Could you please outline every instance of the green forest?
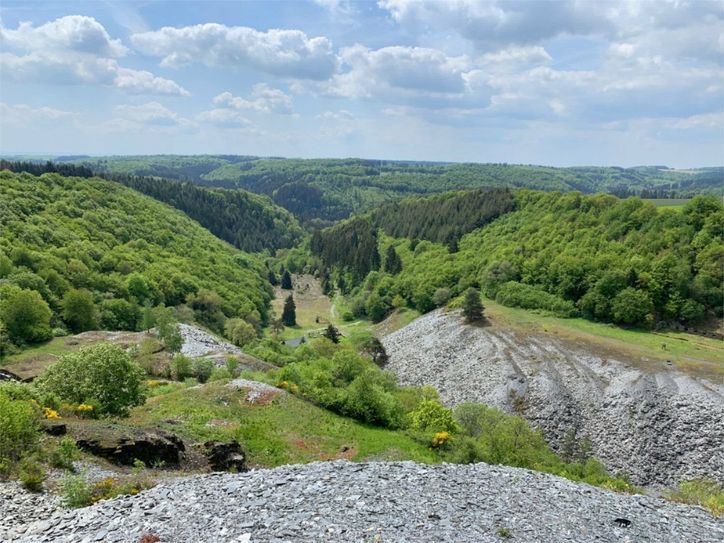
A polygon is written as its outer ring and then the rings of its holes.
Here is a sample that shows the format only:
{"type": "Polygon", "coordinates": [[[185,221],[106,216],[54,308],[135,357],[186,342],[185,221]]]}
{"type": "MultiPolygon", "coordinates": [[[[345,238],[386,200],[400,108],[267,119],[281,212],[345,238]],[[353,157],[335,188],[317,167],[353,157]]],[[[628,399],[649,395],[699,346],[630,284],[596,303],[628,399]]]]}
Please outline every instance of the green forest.
{"type": "Polygon", "coordinates": [[[224,155],[204,155],[186,156],[159,155],[153,156],[93,157],[61,157],[60,162],[87,166],[95,173],[149,176],[185,180],[201,185],[224,188],[240,188],[268,196],[304,221],[322,221],[328,224],[356,213],[370,210],[385,202],[403,197],[466,189],[503,187],[536,189],[550,191],[579,191],[583,193],[607,192],[622,196],[637,195],[647,198],[691,197],[703,193],[722,194],[722,177],[724,169],[720,167],[691,170],[673,170],[664,166],[616,167],[577,167],[561,168],[532,165],[415,162],[354,159],[290,159],[224,155]]]}
{"type": "MultiPolygon", "coordinates": [[[[413,213],[399,216],[411,239],[401,239],[401,231],[377,233],[374,223],[377,212],[317,233],[310,247],[328,267],[327,273],[352,298],[353,315],[379,320],[396,307],[407,305],[426,313],[473,286],[504,305],[545,310],[563,317],[582,316],[591,320],[646,327],[661,323],[702,321],[711,314],[722,315],[724,250],[724,211],[718,197],[695,197],[680,211],[661,209],[638,198],[619,199],[613,196],[519,190],[513,193],[514,205],[500,199],[499,218],[467,234],[451,245],[432,231],[422,240],[423,227],[438,211],[432,205],[427,215],[413,213]],[[369,236],[377,234],[376,256],[371,253],[369,236]],[[402,264],[389,267],[386,260],[399,258],[402,264]]],[[[391,222],[400,209],[388,206],[391,222]]],[[[388,223],[378,217],[379,225],[388,223]]],[[[454,214],[455,205],[447,210],[454,214]]]]}
{"type": "Polygon", "coordinates": [[[180,306],[200,322],[220,331],[227,317],[241,317],[260,324],[267,322],[271,292],[265,267],[257,257],[241,252],[217,238],[182,213],[120,184],[95,178],[63,177],[57,174],[45,174],[39,177],[2,171],[0,177],[0,316],[5,328],[0,335],[15,344],[42,341],[53,335],[99,328],[136,330],[141,326],[144,308],[161,305],[180,306]]]}

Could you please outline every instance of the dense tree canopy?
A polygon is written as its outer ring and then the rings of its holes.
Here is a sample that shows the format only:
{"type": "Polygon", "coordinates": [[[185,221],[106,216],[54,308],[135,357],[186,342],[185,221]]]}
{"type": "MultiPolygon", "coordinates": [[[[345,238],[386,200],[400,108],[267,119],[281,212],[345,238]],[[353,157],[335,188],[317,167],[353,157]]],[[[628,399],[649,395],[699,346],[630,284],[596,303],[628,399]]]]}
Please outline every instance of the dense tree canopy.
{"type": "Polygon", "coordinates": [[[724,272],[724,213],[721,202],[715,197],[696,197],[680,211],[662,209],[636,198],[621,200],[609,195],[584,196],[579,193],[550,193],[522,190],[514,193],[516,210],[504,214],[489,224],[461,237],[458,253],[451,254],[445,246],[427,241],[422,242],[381,238],[380,246],[393,245],[403,261],[402,271],[395,276],[374,271],[352,292],[353,306],[363,313],[370,309],[378,316],[403,302],[422,311],[430,311],[439,301],[435,295],[440,288],[450,289],[452,295],[460,295],[470,286],[481,285],[485,294],[506,305],[544,309],[562,316],[581,315],[589,319],[633,325],[648,325],[658,322],[697,322],[709,312],[722,315],[724,272]]]}
{"type": "Polygon", "coordinates": [[[174,306],[186,303],[200,316],[223,330],[223,320],[228,317],[250,318],[259,322],[266,322],[271,292],[267,279],[267,271],[259,261],[221,241],[180,212],[117,183],[95,179],[63,177],[55,173],[38,176],[0,172],[0,288],[13,288],[11,295],[26,303],[5,303],[9,296],[3,296],[2,320],[10,334],[18,341],[39,341],[50,336],[50,324],[78,330],[90,326],[91,308],[87,296],[68,293],[79,290],[90,294],[92,304],[99,312],[100,323],[110,328],[134,328],[139,324],[140,306],[145,304],[174,306]]]}

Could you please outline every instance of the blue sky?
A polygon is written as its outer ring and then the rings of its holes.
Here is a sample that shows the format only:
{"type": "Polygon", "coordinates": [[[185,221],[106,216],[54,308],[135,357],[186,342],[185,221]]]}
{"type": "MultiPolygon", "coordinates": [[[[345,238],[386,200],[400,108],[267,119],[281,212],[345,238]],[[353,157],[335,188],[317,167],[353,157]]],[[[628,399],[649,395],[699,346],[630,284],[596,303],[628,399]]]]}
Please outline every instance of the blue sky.
{"type": "Polygon", "coordinates": [[[98,154],[223,153],[303,157],[346,157],[581,165],[663,164],[678,167],[724,164],[724,2],[666,1],[381,0],[374,2],[331,0],[272,2],[112,1],[3,1],[0,7],[0,153],[98,154]]]}

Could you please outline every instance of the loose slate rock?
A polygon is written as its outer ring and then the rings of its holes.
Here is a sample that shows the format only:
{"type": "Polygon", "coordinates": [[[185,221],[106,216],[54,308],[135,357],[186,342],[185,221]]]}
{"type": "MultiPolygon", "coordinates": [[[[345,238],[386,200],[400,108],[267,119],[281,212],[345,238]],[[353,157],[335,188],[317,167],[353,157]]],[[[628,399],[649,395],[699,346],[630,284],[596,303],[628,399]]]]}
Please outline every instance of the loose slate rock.
{"type": "Polygon", "coordinates": [[[510,534],[515,542],[535,542],[617,543],[629,541],[720,543],[724,538],[724,519],[717,519],[701,508],[681,505],[654,498],[620,494],[538,472],[484,464],[426,466],[411,462],[355,464],[347,462],[321,462],[236,474],[215,474],[171,480],[136,496],[122,497],[79,510],[53,515],[47,522],[31,524],[17,543],[91,543],[101,530],[121,536],[113,541],[136,543],[145,534],[154,533],[163,541],[178,543],[234,543],[248,539],[254,543],[281,542],[358,541],[500,543],[502,533],[510,534]],[[625,511],[631,524],[627,529],[612,523],[625,511]],[[285,485],[275,485],[278,480],[288,481],[285,485]],[[175,500],[168,501],[169,491],[175,500]]]}

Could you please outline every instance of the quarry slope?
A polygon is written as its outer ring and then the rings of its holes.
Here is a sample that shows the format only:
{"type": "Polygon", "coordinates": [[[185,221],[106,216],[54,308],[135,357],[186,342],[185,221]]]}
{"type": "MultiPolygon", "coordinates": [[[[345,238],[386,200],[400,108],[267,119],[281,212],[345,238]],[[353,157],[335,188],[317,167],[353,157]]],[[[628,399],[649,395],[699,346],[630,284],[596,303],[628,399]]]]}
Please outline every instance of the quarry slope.
{"type": "Polygon", "coordinates": [[[564,452],[586,437],[590,439],[594,454],[612,470],[626,474],[638,485],[671,485],[685,479],[705,477],[724,482],[724,388],[722,384],[685,374],[663,363],[646,366],[612,356],[602,350],[542,333],[528,333],[494,324],[486,326],[465,325],[458,314],[437,310],[418,319],[406,327],[381,339],[390,357],[388,368],[395,373],[402,384],[435,386],[446,404],[455,405],[465,402],[481,402],[520,414],[541,430],[554,449],[564,452]]]}
{"type": "Polygon", "coordinates": [[[700,508],[680,505],[649,497],[619,494],[534,471],[481,464],[467,465],[423,465],[410,462],[357,464],[346,462],[320,462],[238,474],[216,474],[172,480],[135,496],[118,498],[83,509],[54,515],[46,521],[31,524],[17,542],[22,543],[83,543],[90,542],[137,543],[143,536],[156,535],[161,542],[188,543],[333,541],[498,542],[509,536],[518,542],[606,542],[639,541],[704,543],[721,541],[724,536],[724,522],[700,508]]]}

